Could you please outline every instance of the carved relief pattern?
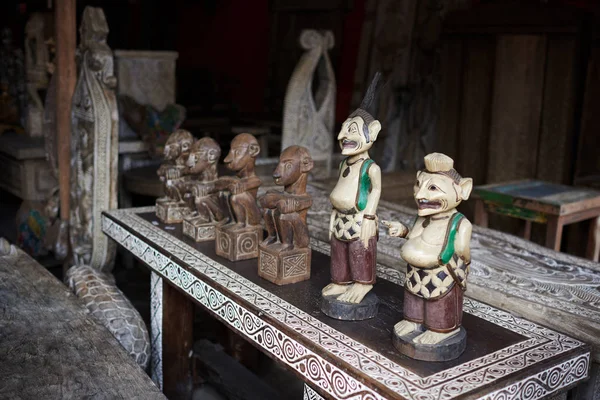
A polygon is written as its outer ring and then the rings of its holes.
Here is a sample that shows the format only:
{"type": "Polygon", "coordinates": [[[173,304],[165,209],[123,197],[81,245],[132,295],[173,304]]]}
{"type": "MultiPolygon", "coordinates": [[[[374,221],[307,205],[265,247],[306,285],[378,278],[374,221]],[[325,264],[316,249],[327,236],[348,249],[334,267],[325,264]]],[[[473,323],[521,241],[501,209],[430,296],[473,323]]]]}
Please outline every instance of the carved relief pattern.
{"type": "Polygon", "coordinates": [[[297,255],[284,256],[282,260],[283,268],[283,277],[289,277],[306,274],[306,262],[307,254],[295,254],[297,255]]]}
{"type": "Polygon", "coordinates": [[[113,63],[112,52],[106,43],[108,28],[102,10],[89,7],[84,10],[81,32],[83,36],[79,49],[79,72],[72,103],[72,133],[71,152],[72,156],[70,236],[75,260],[74,264],[88,264],[97,270],[110,271],[113,265],[115,253],[114,245],[102,233],[100,223],[93,223],[100,220],[101,211],[117,207],[117,167],[118,153],[117,133],[118,116],[114,91],[116,80],[113,74],[113,63]]]}
{"type": "Polygon", "coordinates": [[[260,267],[262,272],[275,278],[277,275],[277,258],[271,254],[265,251],[260,251],[260,267]]]}
{"type": "Polygon", "coordinates": [[[162,324],[163,308],[162,304],[163,294],[163,279],[156,273],[151,271],[151,303],[150,307],[151,315],[151,361],[150,359],[151,378],[156,385],[162,390],[163,386],[162,347],[162,324]]]}
{"type": "Polygon", "coordinates": [[[304,385],[303,400],[323,400],[323,397],[322,397],[316,392],[307,384],[304,385]]]}
{"type": "Polygon", "coordinates": [[[258,247],[257,248],[258,237],[256,231],[247,232],[237,235],[237,244],[236,244],[238,256],[240,257],[252,255],[256,253],[257,257],[258,247]]]}
{"type": "MultiPolygon", "coordinates": [[[[398,394],[411,399],[449,399],[493,383],[503,377],[582,346],[581,342],[484,304],[467,299],[464,310],[529,338],[483,357],[423,378],[415,374],[312,317],[244,278],[127,210],[116,210],[108,213],[119,222],[103,217],[104,232],[142,260],[152,269],[181,288],[226,322],[265,350],[302,374],[316,388],[334,397],[347,398],[382,398],[382,395],[363,385],[345,371],[361,372],[379,388],[383,385],[398,394]],[[302,342],[297,342],[280,330],[269,325],[261,319],[177,264],[179,259],[198,274],[216,283],[299,334],[302,342]],[[324,350],[335,360],[333,364],[303,345],[310,342],[310,347],[324,350]],[[136,233],[136,237],[121,226],[122,224],[136,233]]],[[[586,377],[587,371],[574,362],[569,383],[553,385],[547,382],[551,375],[533,377],[548,386],[550,393],[586,377]]],[[[385,271],[386,267],[380,266],[380,275],[394,277],[397,271],[385,271]]],[[[581,356],[588,362],[590,354],[581,356]]],[[[323,242],[320,248],[327,248],[323,242]]]]}

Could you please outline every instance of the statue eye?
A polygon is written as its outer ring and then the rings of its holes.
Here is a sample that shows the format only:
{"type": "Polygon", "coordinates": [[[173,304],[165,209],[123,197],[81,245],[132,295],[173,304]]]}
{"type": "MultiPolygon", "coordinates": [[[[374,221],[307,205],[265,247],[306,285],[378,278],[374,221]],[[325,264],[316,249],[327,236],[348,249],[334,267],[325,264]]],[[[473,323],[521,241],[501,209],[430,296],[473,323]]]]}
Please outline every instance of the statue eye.
{"type": "Polygon", "coordinates": [[[433,185],[432,184],[429,188],[430,191],[436,191],[438,190],[437,186],[433,185]]]}

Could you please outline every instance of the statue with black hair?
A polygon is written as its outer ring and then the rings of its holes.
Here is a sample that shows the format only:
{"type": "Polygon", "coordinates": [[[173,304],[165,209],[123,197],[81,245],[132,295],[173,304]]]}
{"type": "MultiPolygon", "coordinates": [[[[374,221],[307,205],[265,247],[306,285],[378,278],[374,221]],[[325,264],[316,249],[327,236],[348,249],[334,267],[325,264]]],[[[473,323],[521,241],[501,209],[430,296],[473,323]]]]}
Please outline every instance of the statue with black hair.
{"type": "Polygon", "coordinates": [[[369,150],[376,140],[381,129],[381,123],[373,117],[373,111],[381,75],[377,72],[359,108],[353,112],[343,124],[337,138],[343,155],[347,156],[340,165],[338,182],[330,195],[330,200],[333,206],[330,218],[329,233],[331,244],[331,283],[322,290],[323,299],[322,310],[325,314],[338,319],[353,320],[371,318],[376,315],[377,301],[375,295],[365,298],[375,284],[378,229],[378,222],[376,212],[381,194],[381,172],[379,166],[369,157],[369,150]],[[370,300],[371,307],[358,307],[363,300],[370,300]]]}

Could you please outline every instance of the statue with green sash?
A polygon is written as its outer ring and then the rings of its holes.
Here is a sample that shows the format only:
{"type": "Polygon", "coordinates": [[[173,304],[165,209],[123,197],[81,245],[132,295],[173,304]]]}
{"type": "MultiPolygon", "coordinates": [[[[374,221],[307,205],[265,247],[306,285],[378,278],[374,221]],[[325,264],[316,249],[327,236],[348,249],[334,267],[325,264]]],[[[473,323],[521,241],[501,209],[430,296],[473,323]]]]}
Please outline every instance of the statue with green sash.
{"type": "Polygon", "coordinates": [[[431,361],[445,361],[458,357],[464,350],[466,343],[466,331],[461,327],[463,298],[471,259],[470,253],[471,223],[455,209],[463,200],[467,200],[472,190],[472,178],[462,178],[453,167],[454,161],[444,154],[432,153],[425,157],[425,170],[418,172],[414,190],[418,211],[418,216],[411,230],[399,222],[381,221],[389,230],[389,235],[408,238],[401,250],[401,256],[408,263],[404,292],[403,319],[394,326],[394,343],[401,352],[413,358],[431,361]]]}
{"type": "Polygon", "coordinates": [[[321,309],[327,316],[344,320],[358,320],[372,318],[377,314],[378,301],[376,296],[370,292],[375,282],[378,229],[378,222],[376,214],[381,192],[381,172],[379,166],[369,157],[369,150],[376,140],[381,128],[380,122],[373,117],[376,93],[381,75],[377,72],[360,107],[351,114],[343,124],[337,138],[343,155],[347,157],[340,164],[338,181],[330,196],[332,207],[329,230],[331,249],[331,283],[322,290],[323,301],[321,309]]]}

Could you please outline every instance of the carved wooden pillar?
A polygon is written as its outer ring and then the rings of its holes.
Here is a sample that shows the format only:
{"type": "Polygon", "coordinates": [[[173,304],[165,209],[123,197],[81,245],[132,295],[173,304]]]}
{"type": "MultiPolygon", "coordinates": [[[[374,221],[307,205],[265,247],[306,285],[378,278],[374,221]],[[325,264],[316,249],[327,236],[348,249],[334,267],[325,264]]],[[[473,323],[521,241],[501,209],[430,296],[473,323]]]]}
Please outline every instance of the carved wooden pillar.
{"type": "Polygon", "coordinates": [[[63,225],[68,225],[70,211],[69,207],[70,193],[70,171],[71,113],[71,102],[76,80],[75,52],[76,44],[76,0],[56,0],[55,12],[56,46],[56,77],[57,81],[56,98],[56,122],[58,149],[59,185],[60,193],[60,218],[63,225]]]}

